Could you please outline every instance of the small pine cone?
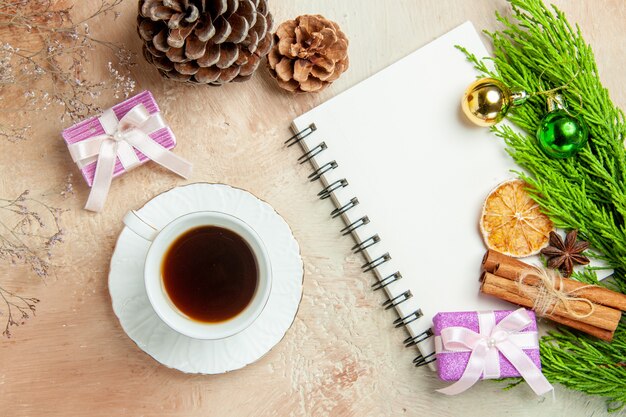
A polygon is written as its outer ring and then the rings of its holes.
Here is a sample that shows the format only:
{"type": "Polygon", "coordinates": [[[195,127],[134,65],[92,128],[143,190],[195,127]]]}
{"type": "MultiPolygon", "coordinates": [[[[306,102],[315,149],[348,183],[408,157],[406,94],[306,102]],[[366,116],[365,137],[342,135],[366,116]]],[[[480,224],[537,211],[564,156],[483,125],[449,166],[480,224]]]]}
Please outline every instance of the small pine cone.
{"type": "Polygon", "coordinates": [[[319,92],[328,86],[340,76],[349,67],[348,48],[348,39],[336,23],[329,20],[320,15],[304,15],[283,23],[279,26],[274,36],[274,45],[268,56],[268,63],[270,72],[277,81],[280,87],[286,90],[294,92],[319,92]]]}
{"type": "Polygon", "coordinates": [[[272,16],[267,9],[267,0],[138,0],[139,11],[137,22],[138,33],[144,42],[143,53],[146,60],[157,67],[162,76],[176,81],[203,84],[220,85],[232,81],[244,81],[250,78],[272,46],[272,36],[270,32],[273,22],[272,16]]]}

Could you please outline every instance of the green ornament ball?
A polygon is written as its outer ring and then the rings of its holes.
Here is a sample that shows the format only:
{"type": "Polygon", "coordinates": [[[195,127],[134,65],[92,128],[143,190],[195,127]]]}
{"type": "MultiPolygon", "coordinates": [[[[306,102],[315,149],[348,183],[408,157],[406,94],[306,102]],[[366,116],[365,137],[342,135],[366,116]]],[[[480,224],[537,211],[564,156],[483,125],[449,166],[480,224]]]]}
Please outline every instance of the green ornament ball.
{"type": "Polygon", "coordinates": [[[567,158],[572,156],[578,152],[585,144],[588,138],[588,127],[582,118],[570,114],[564,109],[560,109],[548,113],[541,122],[537,132],[537,139],[542,150],[549,156],[555,158],[567,158]]]}

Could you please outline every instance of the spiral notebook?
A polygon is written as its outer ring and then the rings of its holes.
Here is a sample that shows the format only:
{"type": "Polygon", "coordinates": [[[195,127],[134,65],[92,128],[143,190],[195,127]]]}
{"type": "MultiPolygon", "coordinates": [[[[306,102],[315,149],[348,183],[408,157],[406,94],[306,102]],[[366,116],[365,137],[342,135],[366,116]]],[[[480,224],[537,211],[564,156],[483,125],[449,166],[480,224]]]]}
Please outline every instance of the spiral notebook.
{"type": "Polygon", "coordinates": [[[460,100],[465,89],[476,77],[476,72],[454,45],[463,45],[478,56],[488,56],[487,52],[472,24],[467,22],[383,70],[294,120],[292,125],[295,135],[286,144],[301,146],[303,153],[298,162],[312,165],[310,180],[321,183],[319,198],[332,200],[335,207],[330,216],[342,218],[346,226],[340,231],[344,235],[351,235],[355,242],[353,250],[364,256],[363,276],[358,278],[372,281],[374,290],[386,291],[387,299],[382,308],[397,310],[398,317],[394,325],[407,328],[409,335],[403,343],[420,348],[414,363],[420,366],[434,361],[434,344],[431,335],[432,317],[438,312],[507,308],[504,303],[479,294],[479,268],[485,249],[478,226],[483,201],[491,189],[504,180],[515,176],[509,171],[514,167],[501,142],[488,129],[475,127],[465,120],[460,108],[460,100]]]}

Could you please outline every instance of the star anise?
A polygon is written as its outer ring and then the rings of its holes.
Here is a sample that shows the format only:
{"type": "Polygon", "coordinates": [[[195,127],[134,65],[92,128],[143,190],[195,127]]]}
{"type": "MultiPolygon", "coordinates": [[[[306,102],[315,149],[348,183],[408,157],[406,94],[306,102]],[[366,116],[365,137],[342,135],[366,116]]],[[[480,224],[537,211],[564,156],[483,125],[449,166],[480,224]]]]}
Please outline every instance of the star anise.
{"type": "Polygon", "coordinates": [[[573,230],[566,234],[565,241],[554,231],[550,233],[549,242],[549,246],[541,250],[542,254],[547,257],[547,265],[551,268],[560,270],[564,277],[570,277],[573,271],[574,264],[586,265],[590,262],[588,258],[581,254],[589,248],[589,243],[584,241],[577,241],[577,230],[573,230]]]}

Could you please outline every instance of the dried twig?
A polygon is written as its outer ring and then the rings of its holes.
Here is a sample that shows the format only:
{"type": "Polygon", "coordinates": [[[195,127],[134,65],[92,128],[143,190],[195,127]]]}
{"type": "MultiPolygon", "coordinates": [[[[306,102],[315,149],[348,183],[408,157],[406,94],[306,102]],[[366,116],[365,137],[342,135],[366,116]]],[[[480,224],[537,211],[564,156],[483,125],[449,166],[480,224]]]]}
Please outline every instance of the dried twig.
{"type": "Polygon", "coordinates": [[[133,54],[125,48],[106,40],[95,38],[90,32],[90,22],[110,14],[115,20],[120,14],[114,10],[123,0],[101,0],[98,8],[83,19],[74,22],[71,15],[72,7],[66,0],[0,0],[0,47],[0,137],[10,141],[20,141],[29,137],[30,124],[14,125],[15,114],[22,115],[29,112],[61,109],[61,119],[70,118],[73,122],[101,111],[95,100],[106,92],[117,98],[126,98],[131,94],[136,85],[129,72],[134,63],[133,54]],[[96,52],[110,54],[116,63],[109,62],[106,68],[109,75],[106,80],[90,81],[85,68],[90,56],[96,52]]]}
{"type": "MultiPolygon", "coordinates": [[[[29,191],[25,190],[18,197],[11,199],[0,198],[0,259],[5,260],[15,265],[19,264],[26,265],[38,276],[43,279],[49,276],[52,265],[52,249],[63,241],[64,231],[61,226],[60,217],[64,210],[49,205],[37,199],[29,198],[29,191]]],[[[0,284],[0,316],[6,317],[6,325],[2,334],[6,337],[10,337],[10,327],[18,325],[35,313],[35,305],[39,300],[35,298],[22,296],[8,290],[0,284]]],[[[61,196],[73,192],[69,177],[61,196]]]]}
{"type": "Polygon", "coordinates": [[[31,297],[23,297],[7,290],[0,286],[0,300],[5,303],[5,308],[0,308],[0,315],[6,315],[6,323],[2,335],[7,338],[11,337],[10,326],[18,326],[25,323],[23,322],[31,316],[35,316],[36,308],[35,304],[39,302],[39,299],[31,297]]]}
{"type": "Polygon", "coordinates": [[[39,200],[30,198],[29,191],[25,190],[16,199],[8,199],[0,198],[0,258],[15,264],[21,263],[28,265],[38,277],[45,278],[49,275],[51,252],[52,248],[63,240],[64,231],[60,223],[60,217],[64,210],[49,205],[39,200]]]}

